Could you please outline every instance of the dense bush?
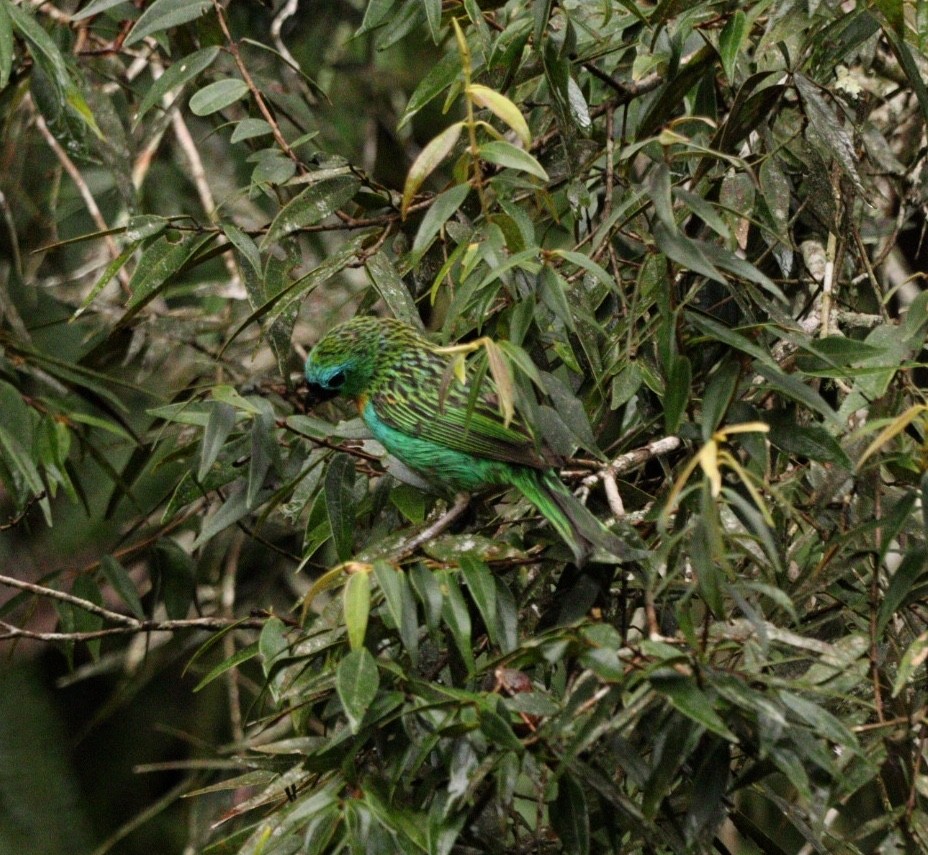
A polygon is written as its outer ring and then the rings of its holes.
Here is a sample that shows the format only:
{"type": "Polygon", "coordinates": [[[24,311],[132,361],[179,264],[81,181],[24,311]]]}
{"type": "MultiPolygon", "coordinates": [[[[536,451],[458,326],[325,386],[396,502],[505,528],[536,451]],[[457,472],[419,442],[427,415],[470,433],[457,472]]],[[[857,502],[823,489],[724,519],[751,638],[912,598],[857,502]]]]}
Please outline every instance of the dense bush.
{"type": "Polygon", "coordinates": [[[0,851],[93,851],[470,853],[921,852],[928,850],[924,748],[926,620],[925,412],[921,355],[928,319],[923,279],[928,49],[925,4],[506,2],[244,3],[98,0],[58,4],[0,0],[0,109],[3,117],[0,252],[0,476],[4,485],[0,634],[12,656],[0,686],[33,686],[35,716],[6,714],[0,753],[1,780],[0,851]],[[513,490],[475,496],[464,514],[387,457],[349,406],[336,401],[306,412],[299,376],[307,351],[336,321],[368,312],[402,318],[445,345],[472,341],[467,382],[487,385],[565,461],[560,474],[643,557],[630,565],[598,559],[579,569],[551,527],[513,490]],[[113,760],[122,744],[147,771],[170,771],[127,816],[112,804],[141,785],[113,760]],[[77,719],[94,740],[76,743],[73,767],[60,766],[77,719]],[[67,690],[42,694],[41,682],[68,669],[67,690]],[[158,724],[184,740],[140,735],[158,724]]]}

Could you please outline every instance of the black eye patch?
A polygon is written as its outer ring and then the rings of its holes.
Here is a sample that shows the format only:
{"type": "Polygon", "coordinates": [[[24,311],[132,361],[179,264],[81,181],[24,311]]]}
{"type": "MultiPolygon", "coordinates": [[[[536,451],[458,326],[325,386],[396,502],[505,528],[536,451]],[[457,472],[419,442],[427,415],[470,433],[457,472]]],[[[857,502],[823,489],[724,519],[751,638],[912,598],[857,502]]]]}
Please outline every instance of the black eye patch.
{"type": "Polygon", "coordinates": [[[339,389],[344,383],[346,378],[344,372],[340,371],[332,375],[327,382],[327,386],[331,389],[339,389]]]}

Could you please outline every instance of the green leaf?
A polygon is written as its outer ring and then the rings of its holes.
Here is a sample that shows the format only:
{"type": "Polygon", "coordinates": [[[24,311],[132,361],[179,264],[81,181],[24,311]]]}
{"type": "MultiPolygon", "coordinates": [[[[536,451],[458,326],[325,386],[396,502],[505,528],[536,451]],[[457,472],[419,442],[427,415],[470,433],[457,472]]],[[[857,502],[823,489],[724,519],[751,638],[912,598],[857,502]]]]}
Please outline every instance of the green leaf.
{"type": "Polygon", "coordinates": [[[126,3],[126,0],[93,0],[87,6],[72,15],[72,21],[79,21],[120,5],[126,3]]]}
{"type": "MultiPolygon", "coordinates": [[[[399,124],[400,129],[418,112],[431,101],[461,77],[461,60],[458,52],[448,52],[438,62],[434,63],[418,84],[410,98],[399,124]]],[[[367,7],[368,13],[377,4],[372,2],[367,7]]],[[[387,0],[391,6],[395,0],[387,0]]]]}
{"type": "Polygon", "coordinates": [[[740,367],[734,359],[727,359],[711,374],[703,396],[701,420],[701,433],[704,442],[708,442],[714,432],[720,425],[724,416],[734,397],[740,376],[740,367]]]}
{"type": "MultiPolygon", "coordinates": [[[[532,139],[528,126],[520,110],[509,98],[490,88],[479,84],[471,84],[467,89],[467,93],[477,105],[487,108],[510,127],[516,134],[525,147],[530,146],[532,139]]],[[[541,176],[547,181],[547,175],[541,176]]]]}
{"type": "Polygon", "coordinates": [[[308,186],[282,208],[274,219],[261,243],[262,249],[281,240],[285,236],[306,227],[320,222],[354,197],[360,185],[359,180],[353,175],[339,169],[321,171],[310,176],[308,186]]]}
{"type": "Polygon", "coordinates": [[[669,258],[688,269],[720,283],[727,284],[726,278],[709,260],[706,256],[702,245],[697,241],[687,236],[675,229],[668,228],[661,222],[657,222],[654,227],[653,234],[655,242],[660,251],[669,258]]]}
{"type": "Polygon", "coordinates": [[[249,90],[247,84],[239,78],[226,78],[212,83],[199,90],[190,98],[189,107],[194,114],[200,116],[206,116],[219,111],[229,106],[245,96],[249,90]]]}
{"type": "Polygon", "coordinates": [[[265,412],[258,415],[253,419],[251,435],[251,453],[247,475],[246,502],[248,507],[252,509],[256,506],[259,494],[263,487],[267,474],[275,464],[279,472],[280,466],[279,454],[275,432],[275,420],[273,412],[265,412]]]}
{"type": "Polygon", "coordinates": [[[387,22],[389,14],[397,0],[372,0],[366,6],[365,13],[360,26],[354,35],[355,38],[382,26],[387,22]]]}
{"type": "MultiPolygon", "coordinates": [[[[915,60],[904,39],[892,29],[884,26],[883,30],[891,47],[897,58],[915,94],[922,112],[923,120],[928,124],[928,89],[923,78],[923,74],[915,60]]],[[[924,33],[924,29],[919,31],[924,33]]]]}
{"type": "Polygon", "coordinates": [[[849,471],[853,469],[853,464],[847,454],[832,434],[821,425],[802,425],[786,421],[777,421],[772,423],[768,438],[773,445],[793,456],[805,457],[821,463],[831,463],[839,465],[849,471]]]}
{"type": "Polygon", "coordinates": [[[432,201],[416,233],[412,248],[412,255],[416,263],[428,248],[437,234],[457,211],[469,194],[471,189],[470,184],[463,183],[454,186],[435,197],[432,201]]]}
{"type": "Polygon", "coordinates": [[[125,568],[113,557],[106,554],[101,560],[100,567],[104,576],[114,591],[129,608],[132,613],[140,620],[145,618],[144,608],[135,586],[125,568]]]}
{"type": "Polygon", "coordinates": [[[208,234],[186,233],[181,236],[173,235],[162,235],[146,248],[129,283],[131,296],[121,323],[126,324],[146,304],[158,294],[161,289],[205,244],[213,239],[213,235],[208,234]]]}
{"type": "Polygon", "coordinates": [[[550,180],[548,174],[537,160],[529,153],[505,141],[493,141],[482,144],[479,148],[481,158],[491,163],[525,172],[537,177],[546,182],[550,180]]]}
{"type": "Polygon", "coordinates": [[[441,38],[441,30],[442,0],[421,0],[424,7],[429,30],[433,43],[436,45],[440,44],[441,38]]]}
{"type": "Polygon", "coordinates": [[[582,785],[576,780],[570,772],[564,772],[558,780],[558,792],[550,813],[551,825],[563,845],[563,851],[572,855],[587,855],[590,851],[590,821],[588,805],[582,785]]]}
{"type": "MultiPolygon", "coordinates": [[[[86,574],[76,576],[71,592],[73,595],[98,606],[103,606],[104,602],[102,593],[94,580],[86,574]]],[[[95,632],[103,627],[103,618],[78,606],[74,606],[72,610],[75,631],[86,633],[95,632]]],[[[92,639],[86,642],[89,651],[94,661],[99,660],[100,644],[101,639],[92,639]]]]}
{"type": "Polygon", "coordinates": [[[13,41],[12,22],[6,5],[0,3],[0,90],[4,89],[9,81],[12,65],[14,45],[13,41]]]}
{"type": "Polygon", "coordinates": [[[436,169],[452,150],[457,143],[464,126],[464,122],[456,122],[448,127],[427,143],[411,166],[404,185],[401,208],[404,218],[415,195],[424,181],[436,169]]]}
{"type": "Polygon", "coordinates": [[[125,247],[118,256],[109,262],[100,277],[90,290],[72,316],[72,320],[80,317],[135,253],[137,245],[133,243],[125,247]]]}
{"type": "Polygon", "coordinates": [[[273,129],[269,123],[263,119],[248,117],[238,122],[231,136],[230,141],[234,144],[249,139],[273,133],[273,129]]]}
{"type": "Polygon", "coordinates": [[[409,654],[411,663],[415,667],[418,660],[418,629],[416,608],[409,582],[405,573],[397,570],[384,561],[376,561],[373,566],[374,575],[380,588],[383,593],[388,612],[399,632],[402,643],[409,654]]]}
{"type": "Polygon", "coordinates": [[[123,46],[128,47],[146,37],[199,18],[212,4],[211,0],[157,0],[147,7],[133,27],[125,41],[123,46]]]}
{"type": "Polygon", "coordinates": [[[669,435],[676,434],[685,415],[686,408],[690,400],[692,377],[691,363],[687,357],[678,355],[673,361],[669,370],[663,402],[665,431],[669,435]]]}
{"type": "Polygon", "coordinates": [[[923,666],[928,658],[928,631],[920,634],[907,648],[901,659],[893,685],[892,696],[897,697],[902,690],[914,679],[915,672],[923,666]]]}
{"type": "Polygon", "coordinates": [[[261,258],[258,248],[252,238],[237,227],[229,223],[225,223],[221,227],[228,240],[249,264],[256,275],[260,276],[262,271],[261,258]]]}
{"type": "Polygon", "coordinates": [[[890,618],[903,604],[917,585],[925,579],[928,562],[928,551],[919,546],[909,548],[893,575],[881,602],[877,622],[877,632],[881,636],[890,618]]]}
{"type": "Polygon", "coordinates": [[[235,426],[237,413],[232,407],[227,404],[213,401],[201,444],[200,451],[200,460],[197,472],[197,480],[203,481],[222,449],[229,435],[235,426]]]}
{"type": "Polygon", "coordinates": [[[196,51],[183,58],[176,61],[157,79],[153,83],[146,92],[133,119],[133,126],[137,127],[139,123],[152,107],[161,103],[164,96],[171,91],[184,85],[196,77],[209,67],[219,54],[220,49],[216,46],[209,46],[196,51]]]}
{"type": "Polygon", "coordinates": [[[347,654],[339,663],[336,670],[336,691],[348,718],[351,733],[358,733],[365,714],[376,696],[379,686],[379,674],[375,659],[367,649],[362,647],[347,654]]]}
{"type": "Polygon", "coordinates": [[[359,570],[348,575],[348,579],[343,590],[343,613],[350,646],[353,651],[363,648],[369,618],[371,594],[369,573],[359,570]]]}
{"type": "Polygon", "coordinates": [[[248,515],[250,510],[244,489],[242,489],[229,496],[217,510],[205,519],[198,535],[192,544],[191,549],[197,549],[217,534],[248,515]]]}
{"type": "Polygon", "coordinates": [[[365,261],[365,269],[372,284],[395,317],[417,328],[422,329],[422,322],[414,301],[406,285],[399,276],[392,262],[387,254],[381,251],[376,253],[365,261]]]}
{"type": "Polygon", "coordinates": [[[327,513],[339,560],[346,560],[352,555],[355,533],[355,518],[356,514],[354,497],[355,469],[353,459],[348,454],[336,453],[329,464],[325,479],[325,496],[327,513]]]}
{"type": "Polygon", "coordinates": [[[155,236],[166,230],[170,223],[167,218],[154,215],[137,215],[129,218],[126,227],[125,234],[126,240],[136,244],[155,236]]]}
{"type": "Polygon", "coordinates": [[[866,193],[857,170],[858,159],[851,136],[838,120],[833,109],[820,92],[818,86],[801,74],[796,73],[793,77],[807,116],[813,129],[853,183],[858,192],[862,194],[866,193]]]}
{"type": "Polygon", "coordinates": [[[469,555],[462,555],[460,559],[460,565],[463,576],[472,597],[479,611],[491,640],[495,645],[500,646],[502,633],[498,621],[495,578],[489,566],[479,559],[469,555]]]}
{"type": "Polygon", "coordinates": [[[444,595],[441,613],[444,622],[448,628],[466,666],[469,674],[474,674],[476,667],[473,652],[471,632],[472,628],[470,615],[465,601],[456,577],[447,571],[440,576],[444,595]]]}
{"type": "Polygon", "coordinates": [[[715,710],[705,693],[698,687],[693,679],[666,668],[662,668],[650,675],[650,681],[654,688],[666,696],[672,705],[686,716],[709,731],[733,742],[738,741],[715,710]]]}
{"type": "Polygon", "coordinates": [[[235,653],[209,671],[199,682],[194,688],[192,692],[198,692],[222,675],[249,660],[259,655],[259,642],[255,641],[235,653]]]}
{"type": "Polygon", "coordinates": [[[747,18],[744,12],[739,9],[733,13],[726,23],[719,37],[719,50],[724,71],[729,83],[734,84],[735,65],[747,33],[747,18]]]}
{"type": "MultiPolygon", "coordinates": [[[[0,425],[0,455],[9,467],[21,475],[25,484],[34,496],[41,494],[44,490],[44,484],[35,463],[20,443],[4,426],[0,425]]],[[[43,501],[43,511],[47,523],[51,525],[50,510],[46,510],[47,503],[43,501]]]]}
{"type": "MultiPolygon", "coordinates": [[[[519,753],[524,752],[524,747],[514,732],[511,725],[507,719],[493,708],[490,703],[478,705],[478,719],[481,732],[500,750],[507,750],[519,753]]],[[[501,707],[505,712],[505,707],[501,707]]]]}
{"type": "Polygon", "coordinates": [[[686,319],[707,336],[730,346],[753,357],[770,369],[778,371],[779,367],[767,349],[761,347],[738,332],[709,317],[696,312],[686,311],[686,319]]]}
{"type": "Polygon", "coordinates": [[[98,138],[102,136],[92,113],[83,96],[71,78],[65,59],[53,39],[33,17],[21,7],[5,3],[4,8],[14,27],[28,44],[34,59],[43,69],[58,91],[61,101],[71,107],[75,113],[98,138]]]}
{"type": "Polygon", "coordinates": [[[156,588],[164,605],[166,613],[170,619],[182,619],[186,617],[195,597],[194,565],[190,556],[172,539],[162,538],[156,545],[152,555],[152,572],[156,588]]]}

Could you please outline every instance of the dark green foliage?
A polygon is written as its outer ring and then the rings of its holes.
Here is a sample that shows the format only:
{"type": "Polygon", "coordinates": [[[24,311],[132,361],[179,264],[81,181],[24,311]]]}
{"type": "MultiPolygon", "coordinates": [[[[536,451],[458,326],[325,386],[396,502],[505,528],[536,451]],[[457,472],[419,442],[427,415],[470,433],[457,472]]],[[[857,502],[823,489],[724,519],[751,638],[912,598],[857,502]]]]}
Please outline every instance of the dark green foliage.
{"type": "MultiPolygon", "coordinates": [[[[21,777],[0,776],[0,852],[34,833],[1,811],[49,812],[41,851],[68,852],[59,827],[67,820],[82,851],[151,852],[149,836],[211,853],[848,853],[928,851],[924,747],[927,572],[924,379],[926,154],[928,22],[923,4],[524,2],[217,3],[170,0],[42,4],[0,1],[0,282],[0,653],[31,657],[30,636],[61,651],[52,669],[96,694],[59,720],[85,723],[58,755],[21,717],[6,719],[0,768],[30,765],[60,779],[29,792],[21,777]],[[339,320],[370,314],[397,317],[448,348],[475,392],[454,404],[473,413],[492,384],[502,421],[523,426],[561,461],[561,477],[642,551],[634,567],[594,562],[581,569],[550,525],[513,489],[478,496],[448,529],[408,546],[448,505],[372,439],[353,408],[332,401],[307,413],[299,374],[307,351],[339,320]],[[144,742],[149,769],[176,775],[133,816],[90,816],[136,782],[119,779],[100,792],[110,764],[81,752],[88,733],[115,747],[144,742]]],[[[58,720],[35,691],[40,718],[58,720]]]]}

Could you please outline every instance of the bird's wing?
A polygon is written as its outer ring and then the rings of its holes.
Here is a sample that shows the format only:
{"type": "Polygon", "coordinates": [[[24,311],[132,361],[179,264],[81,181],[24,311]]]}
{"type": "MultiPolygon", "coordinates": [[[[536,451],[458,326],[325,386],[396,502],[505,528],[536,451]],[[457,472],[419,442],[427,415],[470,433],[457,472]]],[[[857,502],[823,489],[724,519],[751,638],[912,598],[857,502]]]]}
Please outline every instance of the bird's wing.
{"type": "Polygon", "coordinates": [[[427,359],[418,358],[414,371],[394,371],[383,378],[369,398],[379,418],[390,426],[402,432],[454,450],[486,458],[540,468],[552,465],[557,458],[538,447],[528,430],[517,420],[505,425],[491,394],[479,394],[471,406],[470,392],[455,379],[448,382],[446,375],[447,361],[436,354],[429,354],[427,359]]]}

